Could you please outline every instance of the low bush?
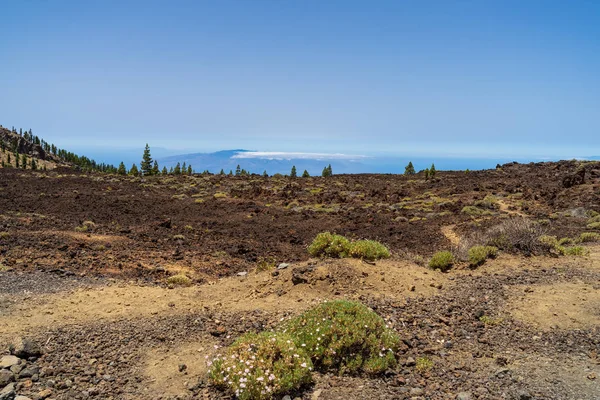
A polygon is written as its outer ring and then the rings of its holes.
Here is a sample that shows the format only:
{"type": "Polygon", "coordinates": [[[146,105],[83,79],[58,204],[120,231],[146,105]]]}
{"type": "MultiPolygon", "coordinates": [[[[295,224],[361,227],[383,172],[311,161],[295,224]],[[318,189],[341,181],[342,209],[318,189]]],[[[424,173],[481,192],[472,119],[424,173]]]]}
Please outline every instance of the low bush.
{"type": "Polygon", "coordinates": [[[571,245],[575,243],[575,240],[571,238],[565,237],[558,240],[558,245],[562,246],[571,245]]]}
{"type": "Polygon", "coordinates": [[[189,286],[192,284],[192,280],[187,276],[183,274],[178,274],[176,275],[171,276],[167,279],[167,283],[172,285],[185,286],[189,286]]]}
{"type": "Polygon", "coordinates": [[[354,258],[366,259],[372,261],[384,258],[390,258],[390,252],[388,248],[384,245],[376,241],[370,240],[358,240],[350,244],[349,251],[349,255],[354,258]]]}
{"type": "Polygon", "coordinates": [[[600,241],[600,234],[595,232],[585,232],[581,233],[578,239],[579,242],[582,243],[592,242],[596,242],[600,241]]]}
{"type": "Polygon", "coordinates": [[[491,213],[489,210],[485,210],[480,208],[476,206],[466,206],[462,208],[461,212],[468,215],[473,216],[478,216],[491,215],[491,213]]]}
{"type": "Polygon", "coordinates": [[[340,374],[347,373],[353,374],[363,371],[369,374],[378,374],[396,366],[396,354],[400,341],[398,335],[388,327],[382,318],[363,304],[344,300],[323,303],[291,320],[282,327],[283,332],[290,334],[295,340],[297,345],[304,349],[312,360],[315,367],[322,371],[334,370],[340,374]]]}
{"type": "Polygon", "coordinates": [[[490,194],[490,195],[485,196],[484,200],[479,200],[474,203],[475,206],[480,207],[486,209],[494,210],[499,208],[499,205],[498,200],[495,196],[490,194]]]}
{"type": "Polygon", "coordinates": [[[545,236],[545,232],[541,225],[528,219],[517,217],[507,219],[507,220],[500,224],[489,229],[485,234],[485,244],[496,247],[502,250],[515,253],[521,253],[527,255],[547,253],[551,248],[548,243],[540,239],[545,236]]]}
{"type": "Polygon", "coordinates": [[[96,224],[92,221],[84,221],[81,226],[76,227],[75,230],[75,231],[80,232],[87,232],[93,230],[96,226],[96,224]]]}
{"type": "Polygon", "coordinates": [[[348,256],[350,245],[350,241],[343,236],[326,232],[318,234],[308,248],[309,254],[315,257],[322,257],[343,258],[348,256]]]}
{"type": "Polygon", "coordinates": [[[318,234],[308,248],[308,253],[315,257],[322,257],[341,258],[350,257],[370,260],[374,260],[390,257],[390,251],[386,246],[376,241],[370,240],[360,240],[352,242],[343,236],[326,232],[318,234]]]}
{"type": "Polygon", "coordinates": [[[6,239],[10,237],[10,233],[5,231],[1,232],[0,233],[0,239],[6,239]]]}
{"type": "Polygon", "coordinates": [[[244,335],[227,348],[223,355],[219,354],[209,362],[209,380],[218,388],[229,391],[241,400],[259,400],[282,396],[299,389],[303,386],[312,382],[311,372],[312,368],[312,361],[303,348],[297,346],[291,336],[283,333],[264,332],[259,334],[252,333],[244,335]]]}
{"type": "Polygon", "coordinates": [[[587,228],[592,229],[600,229],[600,222],[592,222],[587,224],[587,228]]]}
{"type": "Polygon", "coordinates": [[[416,359],[415,369],[420,373],[425,373],[429,371],[433,368],[434,364],[432,360],[428,357],[427,356],[423,356],[416,359]]]}
{"type": "Polygon", "coordinates": [[[469,263],[471,267],[476,267],[484,264],[488,258],[494,258],[497,256],[498,248],[491,246],[473,246],[468,252],[469,263]]]}
{"type": "Polygon", "coordinates": [[[441,251],[434,254],[429,263],[429,267],[433,269],[439,269],[443,272],[447,271],[451,268],[454,263],[454,258],[453,254],[449,251],[441,251]]]}
{"type": "Polygon", "coordinates": [[[581,246],[572,246],[574,247],[569,247],[565,249],[564,253],[565,255],[576,256],[584,256],[588,254],[589,254],[589,252],[585,247],[581,246]]]}

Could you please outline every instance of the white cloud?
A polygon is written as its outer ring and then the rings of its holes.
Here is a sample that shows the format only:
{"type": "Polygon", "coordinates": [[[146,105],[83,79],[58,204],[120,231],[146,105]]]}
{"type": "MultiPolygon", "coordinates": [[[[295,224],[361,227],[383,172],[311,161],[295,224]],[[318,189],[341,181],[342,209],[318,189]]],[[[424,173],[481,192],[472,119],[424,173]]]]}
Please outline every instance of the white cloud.
{"type": "Polygon", "coordinates": [[[256,158],[260,159],[277,160],[307,159],[312,160],[355,160],[368,158],[367,156],[361,155],[354,155],[338,153],[316,153],[294,152],[263,152],[257,151],[255,152],[243,152],[237,153],[231,158],[238,159],[256,158]]]}

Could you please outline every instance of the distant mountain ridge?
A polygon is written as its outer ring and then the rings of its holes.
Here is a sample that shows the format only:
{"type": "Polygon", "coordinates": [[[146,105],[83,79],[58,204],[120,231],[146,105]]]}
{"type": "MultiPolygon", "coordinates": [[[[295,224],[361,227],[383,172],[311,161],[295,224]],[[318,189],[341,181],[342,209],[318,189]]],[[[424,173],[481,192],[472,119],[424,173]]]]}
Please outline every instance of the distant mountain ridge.
{"type": "Polygon", "coordinates": [[[294,154],[300,153],[290,153],[290,157],[270,157],[266,156],[236,157],[243,153],[254,153],[254,150],[238,149],[224,150],[211,153],[192,153],[165,157],[158,159],[159,164],[168,168],[184,162],[188,165],[192,165],[196,172],[209,171],[217,174],[222,168],[225,172],[235,171],[238,165],[249,172],[259,174],[266,170],[269,175],[277,173],[286,174],[290,173],[292,166],[296,166],[299,176],[305,169],[312,175],[320,175],[324,167],[331,164],[335,173],[351,173],[372,171],[372,168],[357,161],[349,159],[338,159],[335,154],[327,155],[322,155],[318,158],[295,158],[294,154]]]}

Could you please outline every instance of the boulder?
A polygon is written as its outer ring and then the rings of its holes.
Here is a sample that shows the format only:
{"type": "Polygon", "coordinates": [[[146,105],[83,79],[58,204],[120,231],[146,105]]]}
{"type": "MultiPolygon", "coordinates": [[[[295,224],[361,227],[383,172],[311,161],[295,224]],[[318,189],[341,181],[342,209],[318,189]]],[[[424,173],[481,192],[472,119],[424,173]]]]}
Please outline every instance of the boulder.
{"type": "Polygon", "coordinates": [[[13,343],[9,347],[10,353],[20,358],[27,359],[30,357],[39,357],[42,353],[41,347],[37,343],[31,339],[27,338],[20,337],[15,339],[13,343]]]}

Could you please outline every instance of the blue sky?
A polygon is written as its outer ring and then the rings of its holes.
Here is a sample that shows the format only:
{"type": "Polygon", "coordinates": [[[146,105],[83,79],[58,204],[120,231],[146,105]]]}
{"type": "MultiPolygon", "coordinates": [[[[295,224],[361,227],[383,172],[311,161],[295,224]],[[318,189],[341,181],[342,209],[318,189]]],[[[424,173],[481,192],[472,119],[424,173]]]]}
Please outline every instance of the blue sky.
{"type": "Polygon", "coordinates": [[[0,124],[28,128],[64,148],[142,148],[144,144],[185,152],[246,148],[264,151],[337,152],[357,154],[393,154],[552,157],[568,158],[600,154],[600,1],[321,1],[248,0],[234,1],[24,1],[1,2],[2,30],[0,37],[0,124]]]}

